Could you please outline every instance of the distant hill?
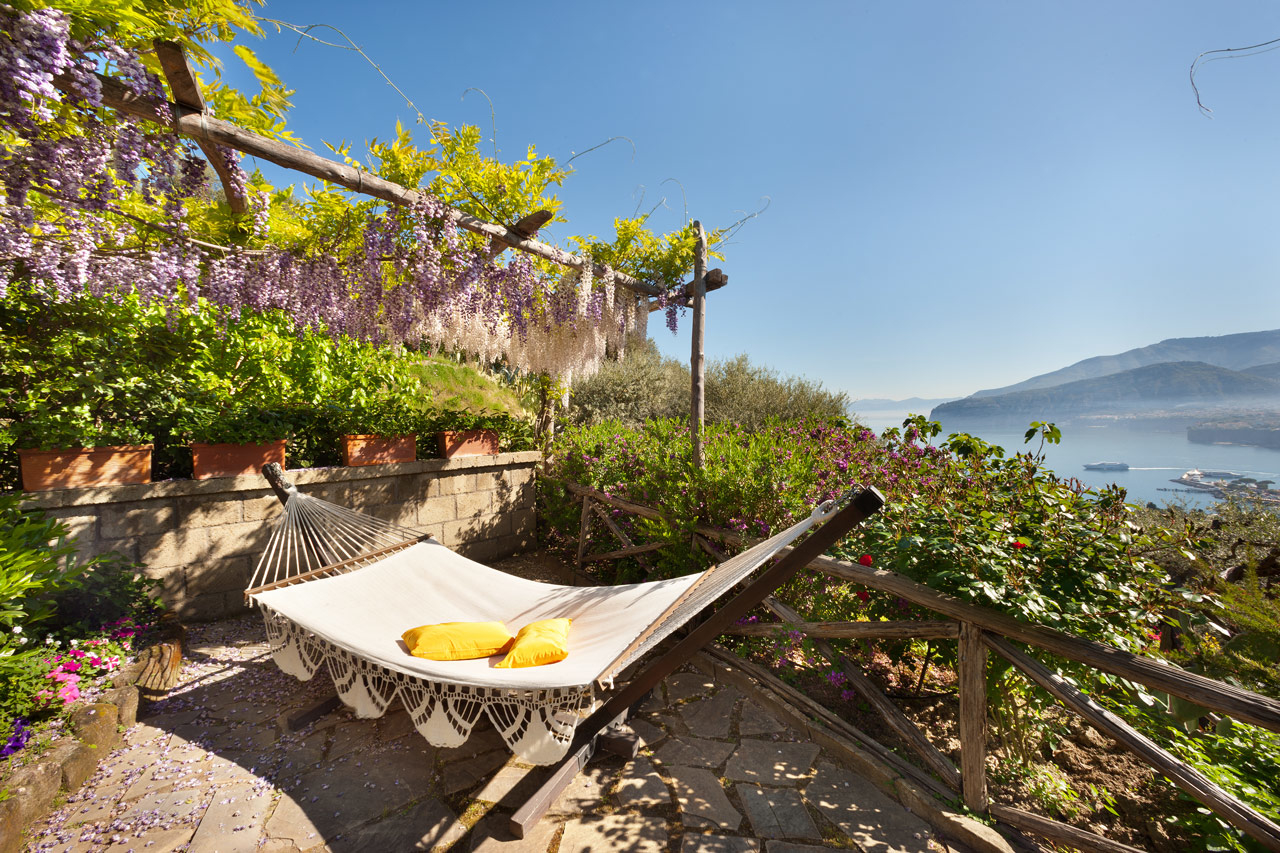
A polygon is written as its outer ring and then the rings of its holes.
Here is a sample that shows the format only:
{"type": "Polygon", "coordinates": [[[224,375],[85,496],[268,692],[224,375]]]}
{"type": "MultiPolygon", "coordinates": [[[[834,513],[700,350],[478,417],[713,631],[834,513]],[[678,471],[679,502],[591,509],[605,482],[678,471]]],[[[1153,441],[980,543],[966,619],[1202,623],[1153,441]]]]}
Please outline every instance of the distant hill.
{"type": "Polygon", "coordinates": [[[1280,380],[1280,362],[1268,364],[1260,364],[1252,367],[1246,368],[1240,372],[1269,379],[1280,380]]]}
{"type": "Polygon", "coordinates": [[[1183,362],[1199,362],[1236,371],[1255,366],[1280,362],[1280,329],[1228,335],[1170,339],[1115,355],[1092,357],[1056,371],[1036,376],[1014,385],[975,392],[972,397],[988,397],[1016,392],[1055,387],[1078,380],[1093,379],[1156,364],[1183,362]]]}
{"type": "Polygon", "coordinates": [[[953,397],[943,398],[929,398],[912,397],[899,400],[883,398],[862,398],[851,401],[850,406],[855,412],[862,411],[890,410],[894,411],[905,410],[922,413],[940,404],[958,399],[953,397]]]}
{"type": "Polygon", "coordinates": [[[931,419],[963,418],[968,419],[1026,418],[1030,417],[1047,419],[1101,412],[1132,412],[1193,403],[1221,404],[1268,401],[1280,402],[1280,381],[1196,361],[1182,361],[1148,365],[1097,378],[1083,379],[1054,386],[981,397],[975,396],[940,405],[931,412],[931,419]]]}

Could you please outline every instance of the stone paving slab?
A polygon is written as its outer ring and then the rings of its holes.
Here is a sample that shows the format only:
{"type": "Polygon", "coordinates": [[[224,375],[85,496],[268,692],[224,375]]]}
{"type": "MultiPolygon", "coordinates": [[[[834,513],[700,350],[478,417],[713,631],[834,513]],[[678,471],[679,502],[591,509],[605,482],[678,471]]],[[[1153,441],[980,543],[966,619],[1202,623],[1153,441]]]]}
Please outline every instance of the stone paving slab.
{"type": "Polygon", "coordinates": [[[743,837],[688,833],[683,836],[680,853],[760,853],[763,843],[757,839],[743,837]]]}
{"type": "Polygon", "coordinates": [[[353,851],[428,851],[451,846],[457,842],[466,834],[466,830],[451,810],[436,799],[427,799],[408,809],[364,828],[347,840],[338,840],[328,845],[334,853],[353,851]]]}
{"type": "Polygon", "coordinates": [[[667,736],[666,730],[643,719],[631,719],[627,722],[631,728],[641,739],[645,747],[655,747],[663,741],[667,736]]]}
{"type": "Polygon", "coordinates": [[[730,688],[720,690],[710,697],[690,702],[681,707],[680,715],[692,735],[704,738],[726,738],[729,734],[735,707],[742,694],[730,688]]]}
{"type": "Polygon", "coordinates": [[[795,743],[743,739],[725,767],[725,775],[729,780],[751,782],[772,786],[796,786],[809,777],[813,763],[820,751],[818,745],[806,742],[795,743]]]}
{"type": "Polygon", "coordinates": [[[806,789],[806,798],[830,821],[868,853],[926,853],[933,830],[927,823],[906,811],[897,803],[886,796],[871,782],[852,772],[821,761],[814,779],[806,789]]]}
{"type": "Polygon", "coordinates": [[[212,801],[202,817],[190,845],[188,853],[255,853],[266,821],[267,810],[271,807],[271,796],[247,782],[215,789],[212,801]]]}
{"type": "Polygon", "coordinates": [[[660,805],[666,805],[672,802],[670,792],[650,761],[643,757],[637,757],[624,766],[616,794],[617,802],[624,808],[660,805]]]}
{"type": "Polygon", "coordinates": [[[741,717],[739,721],[738,732],[740,736],[747,737],[765,734],[771,734],[783,731],[785,727],[777,718],[753,702],[745,702],[742,706],[741,717]]]}
{"type": "Polygon", "coordinates": [[[690,767],[670,767],[669,772],[684,825],[697,828],[716,828],[726,830],[735,830],[741,825],[742,817],[729,801],[716,775],[708,769],[690,767]]]}
{"type": "Polygon", "coordinates": [[[607,851],[625,851],[629,853],[665,853],[669,837],[665,824],[638,815],[609,815],[593,818],[572,820],[566,823],[559,847],[559,853],[603,853],[607,851]]]}
{"type": "Polygon", "coordinates": [[[697,671],[676,672],[666,680],[667,703],[672,706],[690,699],[701,698],[709,695],[715,691],[716,686],[713,678],[697,671]]]}
{"type": "Polygon", "coordinates": [[[800,793],[794,789],[784,788],[768,788],[747,784],[737,784],[735,789],[746,813],[755,836],[763,838],[784,839],[788,838],[809,839],[821,839],[821,834],[810,816],[800,793]]]}
{"type": "Polygon", "coordinates": [[[719,767],[735,750],[734,744],[686,736],[671,738],[654,753],[654,757],[660,764],[706,767],[719,767]]]}

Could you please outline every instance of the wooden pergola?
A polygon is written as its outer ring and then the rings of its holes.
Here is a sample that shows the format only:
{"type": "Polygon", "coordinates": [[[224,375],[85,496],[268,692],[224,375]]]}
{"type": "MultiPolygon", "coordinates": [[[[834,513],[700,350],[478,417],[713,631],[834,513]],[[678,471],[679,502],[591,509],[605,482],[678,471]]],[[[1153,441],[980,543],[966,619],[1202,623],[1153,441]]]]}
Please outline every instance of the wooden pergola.
{"type": "MultiPolygon", "coordinates": [[[[225,147],[340,186],[348,190],[399,205],[412,205],[424,199],[422,192],[385,180],[362,170],[242,128],[208,115],[193,67],[179,43],[157,40],[153,45],[175,101],[167,103],[135,93],[118,80],[98,73],[103,105],[127,115],[167,127],[195,140],[220,178],[231,210],[239,215],[248,211],[248,201],[232,181],[229,166],[216,148],[225,147]]],[[[705,363],[704,338],[707,293],[725,286],[729,277],[719,269],[707,270],[708,246],[701,223],[693,222],[698,238],[692,279],[676,290],[678,303],[692,309],[691,382],[691,422],[694,465],[702,466],[701,434],[704,416],[705,363]]],[[[536,239],[538,231],[553,215],[548,211],[537,211],[508,226],[488,222],[446,205],[446,217],[457,227],[491,239],[490,260],[508,248],[523,252],[581,271],[586,259],[536,239]]],[[[593,263],[592,275],[651,298],[648,311],[658,310],[662,289],[622,272],[593,263]]],[[[73,93],[70,80],[64,77],[54,80],[61,90],[73,93]]]]}

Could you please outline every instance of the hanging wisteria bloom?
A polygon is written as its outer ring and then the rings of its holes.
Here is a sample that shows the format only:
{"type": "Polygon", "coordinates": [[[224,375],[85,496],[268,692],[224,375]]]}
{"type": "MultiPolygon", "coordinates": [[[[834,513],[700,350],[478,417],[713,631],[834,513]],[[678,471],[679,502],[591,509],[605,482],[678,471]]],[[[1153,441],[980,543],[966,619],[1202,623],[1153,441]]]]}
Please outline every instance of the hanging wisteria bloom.
{"type": "MultiPolygon", "coordinates": [[[[19,279],[62,301],[87,293],[104,298],[137,297],[194,310],[209,304],[234,319],[244,310],[283,309],[299,326],[374,342],[464,352],[486,360],[505,359],[513,369],[569,377],[592,374],[607,355],[621,353],[629,336],[646,332],[648,300],[617,285],[610,270],[597,277],[589,250],[581,269],[555,276],[522,252],[501,252],[456,229],[443,202],[424,196],[414,205],[356,214],[357,239],[344,242],[342,251],[219,247],[190,238],[188,200],[205,190],[205,165],[195,148],[162,126],[103,114],[97,68],[106,68],[137,97],[166,104],[163,85],[134,54],[110,43],[90,53],[70,39],[69,17],[56,10],[23,11],[0,8],[0,298],[19,279]],[[74,124],[57,116],[74,110],[74,124]],[[139,216],[140,204],[150,211],[151,219],[139,216]]],[[[268,240],[269,197],[251,187],[236,152],[221,148],[228,193],[248,198],[251,210],[241,232],[258,243],[268,240]]]]}

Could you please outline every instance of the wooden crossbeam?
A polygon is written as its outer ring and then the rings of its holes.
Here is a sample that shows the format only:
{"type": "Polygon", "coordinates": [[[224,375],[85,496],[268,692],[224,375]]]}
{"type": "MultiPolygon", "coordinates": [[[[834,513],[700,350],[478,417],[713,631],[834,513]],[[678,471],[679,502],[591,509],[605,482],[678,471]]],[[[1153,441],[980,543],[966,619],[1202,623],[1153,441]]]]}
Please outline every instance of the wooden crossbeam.
{"type": "MultiPolygon", "coordinates": [[[[597,516],[626,548],[634,548],[634,544],[630,538],[610,516],[609,512],[605,510],[603,505],[595,503],[593,508],[597,516]]],[[[654,567],[640,555],[644,551],[636,551],[631,554],[637,557],[637,561],[645,569],[646,575],[651,574],[654,567]]],[[[655,547],[649,550],[656,550],[666,543],[656,543],[655,547]]],[[[630,556],[620,554],[616,556],[630,556]]]]}
{"type": "Polygon", "coordinates": [[[588,555],[584,556],[584,562],[604,561],[636,556],[658,550],[668,544],[661,541],[632,546],[608,552],[588,555]]]}
{"type": "Polygon", "coordinates": [[[1142,853],[1141,849],[1108,839],[1100,835],[1019,809],[1001,804],[990,804],[990,812],[993,817],[1017,829],[1029,832],[1056,844],[1061,844],[1090,853],[1142,853]]]}
{"type": "MultiPolygon", "coordinates": [[[[958,788],[961,783],[960,772],[952,762],[935,747],[913,722],[885,696],[873,682],[823,639],[815,639],[814,643],[820,653],[843,672],[848,683],[925,762],[931,770],[939,775],[949,787],[958,788]]],[[[770,594],[762,603],[780,618],[792,624],[804,621],[797,612],[770,594]]]]}
{"type": "MultiPolygon", "coordinates": [[[[176,103],[196,113],[204,114],[205,104],[194,71],[182,47],[176,42],[157,40],[153,43],[158,58],[176,103]]],[[[204,140],[196,140],[221,182],[230,208],[235,215],[245,215],[248,211],[248,201],[232,179],[232,174],[228,163],[216,145],[204,140]]]]}
{"type": "Polygon", "coordinates": [[[756,623],[733,626],[724,633],[736,636],[769,637],[784,629],[799,631],[807,636],[823,639],[954,639],[960,636],[960,623],[942,620],[932,621],[826,621],[789,623],[756,623]]]}

